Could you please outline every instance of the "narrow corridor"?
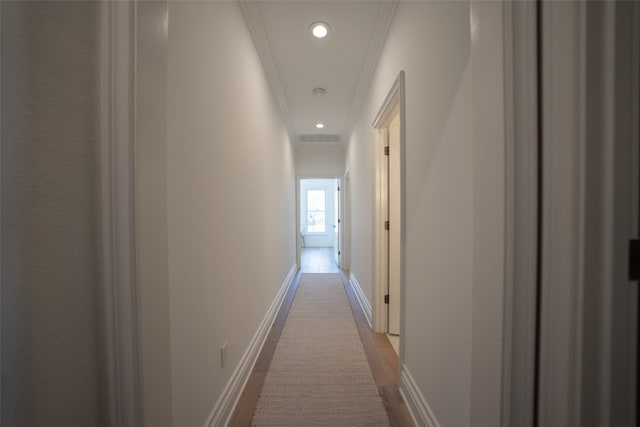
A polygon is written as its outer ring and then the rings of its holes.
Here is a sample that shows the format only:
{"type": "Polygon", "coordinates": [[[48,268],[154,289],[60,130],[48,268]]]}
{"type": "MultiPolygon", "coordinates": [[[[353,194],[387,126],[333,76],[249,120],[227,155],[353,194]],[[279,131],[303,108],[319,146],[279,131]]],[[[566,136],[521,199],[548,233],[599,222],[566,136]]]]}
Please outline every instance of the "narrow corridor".
{"type": "MultiPolygon", "coordinates": [[[[397,382],[398,358],[386,335],[373,332],[369,326],[355,294],[344,273],[340,272],[339,277],[349,302],[349,306],[376,386],[392,426],[414,426],[413,421],[399,391],[397,382]]],[[[262,391],[278,344],[299,286],[304,277],[312,277],[316,274],[305,274],[300,269],[281,307],[268,337],[240,398],[230,422],[229,426],[244,427],[251,425],[257,403],[262,391]]],[[[332,252],[326,248],[308,248],[304,253],[308,259],[314,259],[316,267],[330,264],[332,252]]],[[[288,400],[282,407],[283,412],[287,411],[288,400]]],[[[317,424],[317,420],[309,419],[308,424],[317,424]]]]}
{"type": "Polygon", "coordinates": [[[334,259],[334,248],[301,248],[301,271],[304,273],[339,273],[340,271],[334,259]]]}

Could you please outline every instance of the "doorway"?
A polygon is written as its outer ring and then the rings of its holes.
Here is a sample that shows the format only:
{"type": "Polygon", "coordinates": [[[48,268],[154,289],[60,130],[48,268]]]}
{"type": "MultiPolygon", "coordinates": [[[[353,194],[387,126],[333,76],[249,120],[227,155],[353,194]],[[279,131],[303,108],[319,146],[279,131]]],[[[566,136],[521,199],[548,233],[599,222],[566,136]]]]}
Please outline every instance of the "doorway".
{"type": "Polygon", "coordinates": [[[390,341],[400,357],[402,353],[402,330],[404,259],[404,212],[403,143],[404,133],[403,129],[404,117],[404,73],[400,72],[396,80],[373,123],[373,127],[377,129],[378,135],[376,142],[375,159],[374,252],[374,327],[377,332],[387,333],[390,341]]]}
{"type": "Polygon", "coordinates": [[[299,266],[303,272],[312,273],[325,273],[340,272],[341,262],[341,216],[340,178],[300,178],[298,182],[298,227],[299,243],[298,247],[299,259],[299,266]]]}

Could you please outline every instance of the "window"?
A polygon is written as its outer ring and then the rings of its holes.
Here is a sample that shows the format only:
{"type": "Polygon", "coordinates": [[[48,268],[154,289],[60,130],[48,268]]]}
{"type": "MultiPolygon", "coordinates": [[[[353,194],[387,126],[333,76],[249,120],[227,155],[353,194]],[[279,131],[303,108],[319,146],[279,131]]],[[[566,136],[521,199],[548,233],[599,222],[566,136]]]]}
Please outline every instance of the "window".
{"type": "Polygon", "coordinates": [[[307,233],[323,233],[326,231],[325,218],[325,199],[326,197],[325,190],[307,190],[307,233]]]}

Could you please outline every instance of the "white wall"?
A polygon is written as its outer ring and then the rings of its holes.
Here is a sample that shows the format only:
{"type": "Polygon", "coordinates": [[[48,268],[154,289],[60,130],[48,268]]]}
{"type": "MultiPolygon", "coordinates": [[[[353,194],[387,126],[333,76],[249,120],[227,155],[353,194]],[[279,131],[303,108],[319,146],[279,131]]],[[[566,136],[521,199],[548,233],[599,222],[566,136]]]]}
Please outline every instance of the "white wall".
{"type": "Polygon", "coordinates": [[[345,150],[341,147],[329,147],[307,146],[302,147],[298,146],[295,151],[296,172],[299,177],[322,177],[326,178],[331,177],[342,177],[345,171],[345,150]]]}
{"type": "Polygon", "coordinates": [[[334,234],[335,216],[335,196],[337,184],[335,179],[302,179],[300,182],[300,229],[304,237],[306,247],[333,247],[335,238],[334,234]],[[326,228],[324,233],[311,233],[307,232],[307,190],[317,190],[325,190],[326,199],[325,200],[325,222],[326,228]]]}
{"type": "Polygon", "coordinates": [[[145,423],[149,426],[168,427],[172,426],[171,363],[168,261],[167,194],[167,136],[166,132],[167,96],[167,38],[168,1],[138,1],[137,26],[138,35],[136,118],[138,219],[137,223],[138,241],[137,261],[139,277],[140,313],[140,343],[142,351],[143,409],[145,423]]]}
{"type": "Polygon", "coordinates": [[[372,298],[372,267],[373,149],[375,138],[371,123],[401,69],[406,72],[406,212],[406,264],[405,303],[402,359],[441,425],[499,425],[503,269],[502,237],[504,204],[502,106],[502,12],[500,2],[400,2],[370,88],[347,149],[347,164],[351,173],[352,204],[351,267],[370,302],[372,298]]]}
{"type": "Polygon", "coordinates": [[[239,6],[236,2],[170,2],[167,81],[167,179],[169,287],[170,312],[173,425],[186,427],[203,425],[295,261],[295,182],[294,157],[288,137],[239,6]],[[228,366],[220,368],[220,348],[226,341],[228,350],[228,366]]]}
{"type": "Polygon", "coordinates": [[[101,268],[100,182],[99,45],[100,11],[98,2],[3,2],[1,6],[2,55],[1,198],[1,259],[2,395],[0,424],[4,426],[103,426],[107,418],[105,361],[101,356],[103,339],[101,268]]]}

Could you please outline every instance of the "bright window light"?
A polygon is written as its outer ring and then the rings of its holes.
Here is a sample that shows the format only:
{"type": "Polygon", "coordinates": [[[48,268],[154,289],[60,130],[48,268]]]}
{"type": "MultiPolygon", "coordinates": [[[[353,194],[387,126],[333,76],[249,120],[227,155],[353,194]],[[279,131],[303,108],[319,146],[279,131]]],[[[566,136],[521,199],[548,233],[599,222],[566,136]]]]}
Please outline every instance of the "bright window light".
{"type": "Polygon", "coordinates": [[[322,233],[326,232],[325,211],[326,194],[325,190],[307,190],[307,233],[322,233]]]}
{"type": "Polygon", "coordinates": [[[316,126],[316,128],[320,129],[324,128],[324,124],[322,123],[317,123],[316,126]]]}

